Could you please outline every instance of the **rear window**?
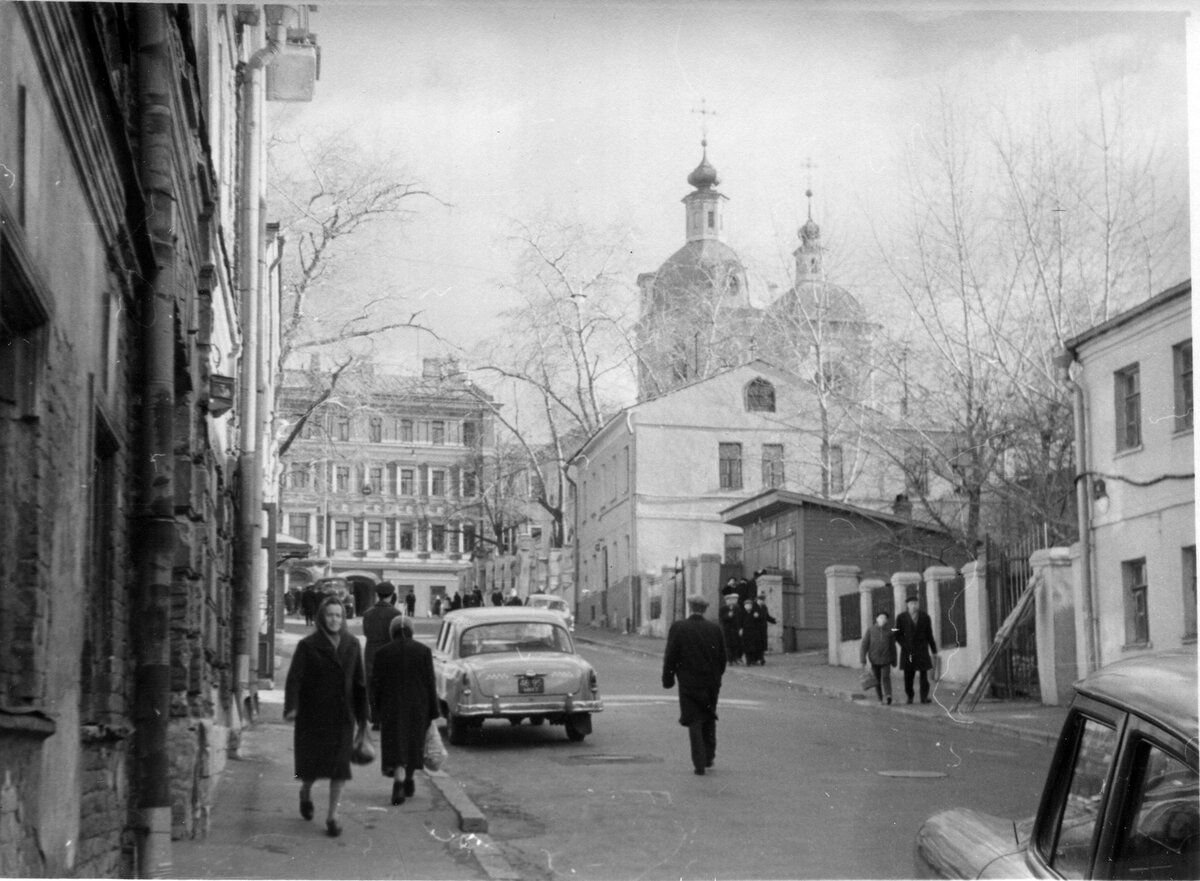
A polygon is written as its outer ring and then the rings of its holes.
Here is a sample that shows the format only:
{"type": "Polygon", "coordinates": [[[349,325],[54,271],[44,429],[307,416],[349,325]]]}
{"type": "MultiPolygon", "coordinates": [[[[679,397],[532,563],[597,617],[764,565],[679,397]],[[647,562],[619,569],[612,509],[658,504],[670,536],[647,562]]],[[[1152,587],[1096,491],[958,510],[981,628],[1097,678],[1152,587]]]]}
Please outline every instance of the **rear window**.
{"type": "Polygon", "coordinates": [[[549,623],[537,622],[498,622],[473,626],[464,631],[460,639],[460,656],[465,657],[482,654],[545,651],[568,653],[572,651],[569,638],[562,628],[549,623]]]}

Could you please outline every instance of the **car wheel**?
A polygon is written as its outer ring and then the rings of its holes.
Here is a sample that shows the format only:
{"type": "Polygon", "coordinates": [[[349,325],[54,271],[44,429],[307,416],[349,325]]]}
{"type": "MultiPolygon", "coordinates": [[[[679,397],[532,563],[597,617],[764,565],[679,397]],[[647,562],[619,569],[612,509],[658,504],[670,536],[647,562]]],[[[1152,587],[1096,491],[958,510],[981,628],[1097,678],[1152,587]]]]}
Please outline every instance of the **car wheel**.
{"type": "Polygon", "coordinates": [[[539,726],[543,724],[546,718],[542,716],[530,716],[529,719],[529,724],[533,726],[539,726]]]}
{"type": "Polygon", "coordinates": [[[469,735],[469,723],[462,717],[453,713],[447,715],[446,727],[447,737],[451,745],[462,745],[466,743],[469,735]]]}
{"type": "Polygon", "coordinates": [[[581,727],[572,719],[568,719],[565,723],[566,734],[569,741],[574,742],[582,742],[586,736],[588,732],[581,727]]]}

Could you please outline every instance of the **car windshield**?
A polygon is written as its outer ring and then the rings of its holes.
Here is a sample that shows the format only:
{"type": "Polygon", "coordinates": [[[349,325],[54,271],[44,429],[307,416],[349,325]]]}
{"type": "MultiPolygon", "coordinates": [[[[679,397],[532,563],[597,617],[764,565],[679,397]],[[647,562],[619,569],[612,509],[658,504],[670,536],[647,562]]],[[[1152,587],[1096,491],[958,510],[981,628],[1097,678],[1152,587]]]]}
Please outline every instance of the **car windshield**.
{"type": "Polygon", "coordinates": [[[464,631],[460,643],[460,657],[483,654],[542,651],[568,653],[572,651],[569,638],[563,629],[552,624],[541,622],[498,622],[474,626],[464,631]]]}

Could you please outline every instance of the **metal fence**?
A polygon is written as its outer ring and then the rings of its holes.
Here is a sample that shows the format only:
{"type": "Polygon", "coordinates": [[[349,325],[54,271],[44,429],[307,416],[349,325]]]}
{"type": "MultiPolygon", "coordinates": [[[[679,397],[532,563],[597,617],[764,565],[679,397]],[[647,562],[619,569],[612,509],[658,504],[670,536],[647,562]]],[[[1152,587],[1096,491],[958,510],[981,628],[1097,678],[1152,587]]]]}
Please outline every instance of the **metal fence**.
{"type": "MultiPolygon", "coordinates": [[[[1002,547],[987,540],[985,547],[990,626],[989,639],[994,639],[998,629],[1017,604],[1032,575],[1029,558],[1034,551],[1045,547],[1042,534],[1032,534],[1021,540],[1002,547]]],[[[1040,699],[1037,669],[1036,634],[1034,616],[1029,616],[1024,622],[1015,628],[1010,641],[997,660],[991,674],[991,690],[994,697],[1009,699],[1016,698],[1040,699]]]]}

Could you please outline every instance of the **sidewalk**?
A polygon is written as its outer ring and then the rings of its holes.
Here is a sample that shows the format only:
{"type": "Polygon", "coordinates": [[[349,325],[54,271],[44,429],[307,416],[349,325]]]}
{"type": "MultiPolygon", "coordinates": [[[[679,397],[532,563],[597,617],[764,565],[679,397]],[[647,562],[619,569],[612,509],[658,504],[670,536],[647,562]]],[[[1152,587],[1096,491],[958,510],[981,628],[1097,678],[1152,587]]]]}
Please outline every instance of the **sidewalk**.
{"type": "MultiPolygon", "coordinates": [[[[767,654],[765,666],[730,666],[725,677],[752,677],[771,681],[805,693],[857,702],[867,711],[896,712],[937,719],[948,725],[972,725],[1032,742],[1054,745],[1066,716],[1066,709],[1028,701],[1004,701],[981,699],[973,712],[950,713],[960,691],[949,683],[935,682],[931,694],[933,704],[905,704],[902,675],[893,671],[893,693],[897,702],[890,706],[880,706],[873,691],[869,696],[859,689],[859,668],[828,666],[825,651],[815,652],[773,653],[767,654]]],[[[574,635],[578,642],[640,654],[661,659],[665,646],[664,639],[579,626],[574,635]]]]}
{"type": "Polygon", "coordinates": [[[450,774],[418,772],[416,795],[397,808],[390,804],[391,781],[381,775],[378,763],[353,768],[353,777],[343,789],[340,814],[344,830],[338,839],[324,834],[329,783],[319,780],[313,788],[314,820],[304,821],[298,811],[299,782],[293,778],[293,725],[283,722],[283,679],[295,645],[302,634],[284,633],[281,640],[280,688],[259,691],[260,712],[258,722],[244,730],[238,758],[230,758],[218,781],[206,838],[172,842],[173,876],[181,878],[286,878],[503,879],[516,877],[486,832],[486,820],[450,774]]]}

